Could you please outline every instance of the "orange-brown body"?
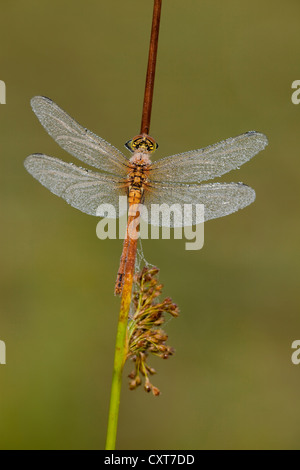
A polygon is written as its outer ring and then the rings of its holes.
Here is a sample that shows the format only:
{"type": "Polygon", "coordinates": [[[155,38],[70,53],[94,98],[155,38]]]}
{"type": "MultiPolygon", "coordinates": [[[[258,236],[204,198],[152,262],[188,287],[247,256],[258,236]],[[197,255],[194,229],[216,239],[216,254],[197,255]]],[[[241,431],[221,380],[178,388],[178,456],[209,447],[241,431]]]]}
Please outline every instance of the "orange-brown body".
{"type": "Polygon", "coordinates": [[[134,152],[130,162],[128,175],[125,184],[128,189],[128,199],[129,209],[126,235],[124,241],[122,254],[115,287],[115,295],[120,295],[122,292],[123,286],[128,276],[133,276],[134,272],[138,238],[137,233],[140,218],[139,205],[143,203],[144,197],[144,193],[147,188],[149,181],[148,177],[151,163],[149,156],[149,152],[146,150],[137,149],[134,152]]]}

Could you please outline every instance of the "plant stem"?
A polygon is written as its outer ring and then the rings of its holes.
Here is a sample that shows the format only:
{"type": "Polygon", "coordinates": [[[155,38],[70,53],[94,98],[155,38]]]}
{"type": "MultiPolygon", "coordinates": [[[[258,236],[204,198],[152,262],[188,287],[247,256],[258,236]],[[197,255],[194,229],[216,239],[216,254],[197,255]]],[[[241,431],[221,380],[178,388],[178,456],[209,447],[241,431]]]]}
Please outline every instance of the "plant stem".
{"type": "Polygon", "coordinates": [[[141,134],[149,134],[151,115],[155,76],[158,41],[160,22],[162,0],[154,0],[154,4],[152,25],[150,42],[147,71],[145,88],[144,97],[142,117],[141,128],[141,134]]]}
{"type": "MultiPolygon", "coordinates": [[[[128,319],[130,307],[134,272],[135,264],[133,259],[132,265],[125,276],[122,294],[116,341],[115,352],[113,376],[112,382],[110,403],[108,424],[106,446],[106,450],[115,450],[120,400],[123,367],[127,357],[128,350],[127,331],[128,319]]],[[[141,133],[148,134],[150,126],[153,93],[157,52],[158,38],[162,0],[154,0],[153,17],[149,52],[145,91],[142,116],[141,133]]],[[[136,241],[131,240],[131,243],[136,243],[136,241]]]]}
{"type": "Polygon", "coordinates": [[[125,279],[122,295],[116,341],[114,365],[110,404],[106,446],[106,450],[114,450],[116,441],[119,409],[123,367],[127,356],[127,330],[128,318],[131,301],[131,295],[133,279],[133,273],[131,273],[127,280],[125,279]]]}

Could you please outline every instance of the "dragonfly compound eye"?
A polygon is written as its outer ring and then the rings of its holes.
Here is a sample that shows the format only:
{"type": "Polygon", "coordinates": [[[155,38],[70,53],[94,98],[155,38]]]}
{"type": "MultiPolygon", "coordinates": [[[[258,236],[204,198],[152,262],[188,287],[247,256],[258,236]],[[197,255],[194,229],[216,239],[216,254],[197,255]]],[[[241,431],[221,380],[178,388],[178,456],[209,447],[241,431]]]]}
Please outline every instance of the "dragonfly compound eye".
{"type": "Polygon", "coordinates": [[[153,152],[158,148],[158,144],[156,143],[154,139],[147,135],[139,135],[125,143],[125,147],[132,152],[136,150],[144,150],[149,152],[153,152]]]}

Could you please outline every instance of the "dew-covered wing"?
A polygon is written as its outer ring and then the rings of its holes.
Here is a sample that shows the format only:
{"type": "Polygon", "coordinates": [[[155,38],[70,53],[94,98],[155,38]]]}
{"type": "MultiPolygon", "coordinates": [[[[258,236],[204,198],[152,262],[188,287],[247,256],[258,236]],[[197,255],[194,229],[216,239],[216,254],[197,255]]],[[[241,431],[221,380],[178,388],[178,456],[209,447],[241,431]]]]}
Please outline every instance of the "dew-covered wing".
{"type": "Polygon", "coordinates": [[[251,204],[255,199],[255,191],[250,187],[242,183],[214,183],[198,185],[194,184],[187,185],[165,184],[156,183],[151,185],[145,196],[144,204],[147,210],[147,214],[144,210],[142,217],[144,219],[151,214],[151,220],[148,222],[154,225],[176,227],[189,226],[197,224],[208,220],[225,216],[237,211],[251,204]],[[204,205],[204,218],[201,206],[199,205],[204,205]]]}
{"type": "Polygon", "coordinates": [[[265,148],[268,143],[267,137],[263,134],[255,131],[251,131],[244,134],[220,142],[202,149],[195,150],[179,154],[164,158],[154,163],[150,174],[151,180],[161,182],[197,183],[220,176],[234,169],[238,168],[259,152],[265,148]]]}
{"type": "Polygon", "coordinates": [[[62,148],[75,157],[87,164],[109,173],[124,176],[126,172],[128,161],[122,153],[112,145],[79,124],[56,104],[48,98],[40,96],[32,97],[31,104],[32,108],[41,123],[49,134],[62,148]]]}
{"type": "Polygon", "coordinates": [[[118,178],[111,175],[98,173],[80,168],[71,163],[66,163],[58,159],[42,154],[34,154],[27,157],[24,163],[25,167],[30,174],[53,193],[64,199],[67,203],[85,213],[96,216],[102,216],[100,205],[107,204],[111,204],[116,209],[115,216],[119,217],[119,196],[126,196],[126,191],[118,179],[118,178]]]}

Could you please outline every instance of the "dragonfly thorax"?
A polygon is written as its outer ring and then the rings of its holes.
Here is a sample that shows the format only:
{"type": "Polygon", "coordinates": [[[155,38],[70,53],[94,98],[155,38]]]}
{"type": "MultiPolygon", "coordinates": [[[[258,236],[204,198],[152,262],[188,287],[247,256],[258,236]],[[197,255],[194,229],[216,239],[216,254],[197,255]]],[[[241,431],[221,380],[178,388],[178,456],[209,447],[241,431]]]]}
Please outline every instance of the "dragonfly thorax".
{"type": "Polygon", "coordinates": [[[148,181],[149,181],[147,173],[148,173],[148,166],[147,166],[143,164],[133,164],[131,168],[131,171],[129,172],[127,177],[129,189],[134,188],[134,189],[138,189],[143,188],[148,181]]]}
{"type": "Polygon", "coordinates": [[[146,186],[149,181],[148,175],[150,166],[150,159],[145,157],[145,153],[135,152],[136,160],[134,161],[131,160],[130,170],[127,177],[129,204],[136,203],[140,203],[146,186]]]}
{"type": "Polygon", "coordinates": [[[130,163],[134,163],[133,164],[146,166],[151,164],[150,155],[150,154],[148,151],[139,149],[135,151],[130,159],[130,163]]]}

